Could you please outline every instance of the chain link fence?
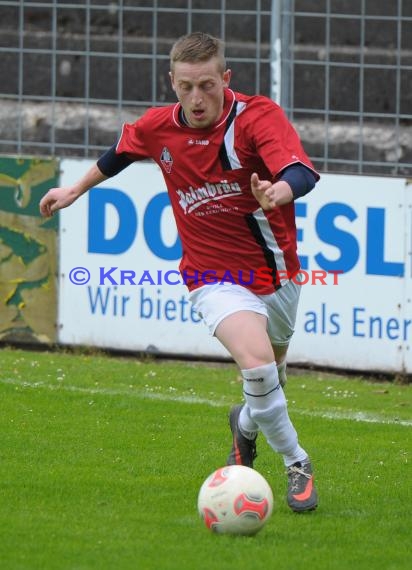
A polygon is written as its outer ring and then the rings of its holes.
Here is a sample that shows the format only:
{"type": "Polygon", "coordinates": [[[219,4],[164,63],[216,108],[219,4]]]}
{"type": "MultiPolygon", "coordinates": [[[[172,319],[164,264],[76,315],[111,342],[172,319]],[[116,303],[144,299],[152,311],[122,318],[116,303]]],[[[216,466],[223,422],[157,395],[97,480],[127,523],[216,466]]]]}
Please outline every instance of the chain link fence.
{"type": "Polygon", "coordinates": [[[0,0],[0,153],[90,157],[95,157],[113,143],[124,121],[133,121],[149,106],[169,103],[175,101],[168,77],[170,48],[177,37],[194,30],[207,31],[226,40],[228,65],[233,71],[232,88],[245,92],[265,94],[280,102],[299,132],[308,152],[319,170],[410,176],[412,159],[412,0],[156,0],[82,0],[60,1],[0,0]]]}

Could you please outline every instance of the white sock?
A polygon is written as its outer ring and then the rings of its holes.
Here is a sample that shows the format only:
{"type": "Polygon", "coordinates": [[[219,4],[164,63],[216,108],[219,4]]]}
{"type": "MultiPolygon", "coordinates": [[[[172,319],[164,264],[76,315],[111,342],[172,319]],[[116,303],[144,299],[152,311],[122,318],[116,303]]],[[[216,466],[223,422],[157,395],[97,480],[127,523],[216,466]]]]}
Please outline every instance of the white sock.
{"type": "Polygon", "coordinates": [[[296,463],[296,462],[305,463],[309,459],[307,454],[299,445],[299,450],[297,450],[297,453],[291,456],[287,455],[283,455],[283,458],[285,466],[288,467],[296,463]]]}
{"type": "Polygon", "coordinates": [[[258,430],[258,426],[255,421],[251,417],[250,412],[250,408],[246,402],[244,406],[243,406],[239,416],[239,428],[241,432],[245,437],[249,439],[253,439],[257,436],[258,430]]]}
{"type": "Polygon", "coordinates": [[[248,408],[243,417],[240,427],[248,431],[253,427],[252,421],[257,425],[264,435],[272,449],[282,454],[285,464],[289,465],[307,458],[307,454],[299,445],[296,431],[288,415],[286,399],[279,381],[276,362],[250,369],[242,370],[244,393],[248,408]],[[247,419],[248,415],[251,421],[248,425],[247,419]]]}

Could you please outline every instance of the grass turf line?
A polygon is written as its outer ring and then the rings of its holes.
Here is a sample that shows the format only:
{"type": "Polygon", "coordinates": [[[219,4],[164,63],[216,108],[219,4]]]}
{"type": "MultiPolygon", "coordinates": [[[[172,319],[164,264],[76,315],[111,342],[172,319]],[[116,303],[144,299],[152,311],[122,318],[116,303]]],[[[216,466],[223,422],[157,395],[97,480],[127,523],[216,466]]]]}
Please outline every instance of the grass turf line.
{"type": "Polygon", "coordinates": [[[211,535],[202,525],[196,511],[197,492],[206,475],[224,463],[231,442],[225,412],[240,398],[241,388],[233,366],[217,367],[178,363],[138,362],[131,359],[4,350],[0,352],[1,443],[0,480],[0,561],[4,570],[31,569],[143,569],[205,569],[213,566],[230,569],[292,568],[308,564],[318,569],[401,569],[409,567],[410,492],[408,454],[411,387],[367,382],[326,375],[291,376],[286,391],[293,420],[314,461],[320,497],[319,511],[310,515],[293,515],[284,502],[286,480],[281,462],[260,439],[256,468],[270,480],[275,496],[275,512],[267,525],[255,538],[235,538],[211,535]],[[358,422],[341,418],[357,414],[358,422]]]}

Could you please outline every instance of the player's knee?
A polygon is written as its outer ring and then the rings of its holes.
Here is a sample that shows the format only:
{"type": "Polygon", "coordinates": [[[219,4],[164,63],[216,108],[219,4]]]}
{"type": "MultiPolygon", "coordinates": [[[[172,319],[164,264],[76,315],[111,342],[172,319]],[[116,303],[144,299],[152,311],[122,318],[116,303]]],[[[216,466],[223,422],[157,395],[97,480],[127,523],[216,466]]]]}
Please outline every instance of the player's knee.
{"type": "Polygon", "coordinates": [[[264,401],[270,401],[271,398],[275,399],[279,396],[275,393],[281,389],[277,373],[276,365],[274,364],[264,366],[250,370],[242,371],[243,379],[243,388],[246,398],[250,398],[252,407],[265,407],[260,404],[264,401]]]}

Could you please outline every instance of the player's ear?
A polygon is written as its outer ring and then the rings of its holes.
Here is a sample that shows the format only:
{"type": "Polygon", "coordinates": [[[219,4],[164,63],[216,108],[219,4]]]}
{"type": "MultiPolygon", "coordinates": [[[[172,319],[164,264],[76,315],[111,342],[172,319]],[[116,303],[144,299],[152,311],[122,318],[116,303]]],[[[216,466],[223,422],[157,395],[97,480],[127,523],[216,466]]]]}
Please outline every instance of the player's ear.
{"type": "Polygon", "coordinates": [[[169,71],[169,77],[171,82],[171,86],[173,91],[176,91],[174,83],[174,75],[172,71],[169,71]]]}
{"type": "Polygon", "coordinates": [[[228,69],[223,73],[223,81],[224,87],[228,87],[230,83],[231,75],[231,71],[232,70],[228,69]]]}

